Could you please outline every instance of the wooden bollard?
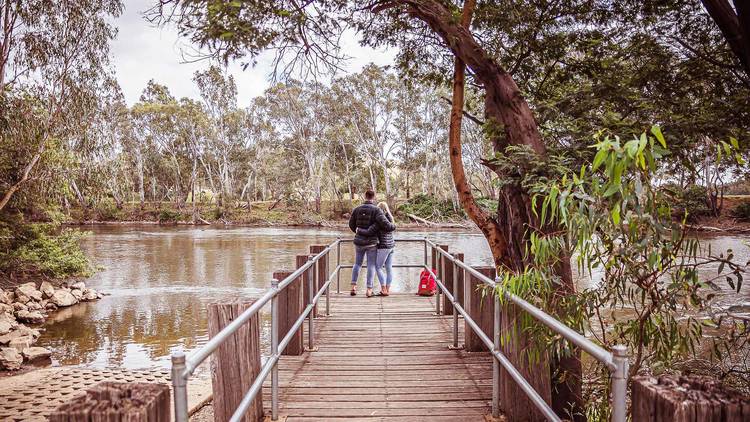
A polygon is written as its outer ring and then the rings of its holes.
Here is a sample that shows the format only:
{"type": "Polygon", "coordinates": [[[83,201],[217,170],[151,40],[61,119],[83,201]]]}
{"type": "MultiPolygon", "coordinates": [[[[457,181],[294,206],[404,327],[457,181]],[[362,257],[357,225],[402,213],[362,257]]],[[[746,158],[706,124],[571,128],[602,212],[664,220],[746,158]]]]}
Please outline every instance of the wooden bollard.
{"type": "MultiPolygon", "coordinates": [[[[329,269],[328,254],[325,257],[321,259],[316,263],[317,281],[315,286],[316,292],[327,282],[329,276],[328,267],[329,269]]],[[[327,247],[324,245],[311,245],[310,248],[310,252],[313,256],[317,255],[323,251],[327,247]]],[[[314,311],[314,316],[317,317],[318,315],[318,307],[316,304],[314,311]]]]}
{"type": "MultiPolygon", "coordinates": [[[[441,267],[442,281],[448,291],[453,295],[456,293],[453,290],[453,276],[455,268],[455,264],[450,260],[443,257],[441,267]]],[[[443,307],[442,305],[444,315],[452,315],[454,311],[453,305],[450,301],[446,295],[442,295],[443,307]]]]}
{"type": "MultiPolygon", "coordinates": [[[[279,309],[278,314],[279,318],[278,325],[278,337],[279,341],[285,337],[304,310],[303,290],[300,276],[278,294],[278,305],[279,309]]],[[[304,351],[304,334],[301,326],[296,332],[287,346],[281,354],[296,356],[301,355],[304,351]]],[[[273,278],[281,281],[293,273],[289,271],[281,271],[273,273],[273,278]]]]}
{"type": "MultiPolygon", "coordinates": [[[[303,292],[303,299],[304,307],[310,304],[309,281],[313,271],[315,271],[314,265],[312,271],[309,269],[304,272],[300,278],[301,280],[303,292]]],[[[296,255],[296,264],[297,268],[302,267],[309,259],[311,255],[296,255]]],[[[317,312],[317,306],[313,308],[313,316],[315,316],[317,312]]]]}
{"type": "MultiPolygon", "coordinates": [[[[232,335],[218,347],[211,359],[211,366],[213,393],[213,405],[215,420],[224,421],[229,420],[260,372],[261,366],[260,315],[256,313],[232,335]]],[[[213,338],[243,312],[251,306],[254,300],[238,300],[230,303],[213,303],[208,305],[208,326],[209,338],[213,338]]],[[[263,419],[263,395],[261,390],[256,397],[245,415],[243,420],[247,422],[255,422],[263,419]]]]}
{"type": "MultiPolygon", "coordinates": [[[[442,281],[441,261],[442,255],[438,253],[435,249],[432,249],[431,262],[432,265],[431,268],[436,270],[436,277],[442,281]]],[[[438,245],[438,247],[446,251],[448,250],[448,245],[438,245]]]]}
{"type": "Polygon", "coordinates": [[[633,378],[631,383],[632,399],[632,421],[655,422],[669,421],[680,422],[737,422],[750,420],[750,397],[743,395],[737,391],[723,387],[719,381],[709,377],[689,376],[662,375],[657,378],[653,378],[649,376],[637,376],[633,378]]]}
{"type": "MultiPolygon", "coordinates": [[[[549,362],[546,350],[540,350],[539,344],[532,344],[528,334],[524,330],[521,324],[521,318],[523,311],[515,305],[506,301],[501,303],[500,336],[500,350],[547,403],[551,405],[551,384],[549,362]],[[530,358],[528,353],[533,350],[537,352],[535,358],[530,358]]],[[[500,400],[501,406],[508,420],[537,421],[541,422],[547,420],[502,366],[500,366],[500,400]],[[512,406],[504,405],[511,402],[512,406]]]]}
{"type": "Polygon", "coordinates": [[[101,382],[86,390],[86,395],[79,395],[56,409],[49,415],[48,420],[54,422],[126,421],[143,422],[169,422],[171,405],[170,396],[170,388],[169,384],[101,382]]]}
{"type": "MultiPolygon", "coordinates": [[[[483,291],[481,287],[485,284],[475,276],[468,274],[464,286],[464,308],[468,314],[487,336],[491,339],[493,338],[494,324],[494,300],[491,292],[486,292],[483,299],[483,291]]],[[[488,349],[465,321],[464,342],[464,350],[471,352],[487,351],[488,349]]],[[[482,266],[478,267],[471,267],[490,278],[494,278],[495,274],[495,268],[488,266],[482,266]]]]}

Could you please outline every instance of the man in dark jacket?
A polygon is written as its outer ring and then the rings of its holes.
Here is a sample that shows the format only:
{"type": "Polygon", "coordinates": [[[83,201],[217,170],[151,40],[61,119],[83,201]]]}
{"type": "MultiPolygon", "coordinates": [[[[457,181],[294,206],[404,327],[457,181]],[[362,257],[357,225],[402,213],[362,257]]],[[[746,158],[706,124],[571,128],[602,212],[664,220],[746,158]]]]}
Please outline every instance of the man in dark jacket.
{"type": "Polygon", "coordinates": [[[354,240],[355,250],[355,262],[352,270],[351,293],[352,296],[356,295],[356,287],[360,270],[365,256],[367,257],[367,273],[366,277],[367,293],[367,297],[372,296],[373,283],[376,271],[378,237],[377,233],[370,235],[365,235],[357,233],[357,228],[367,229],[377,221],[379,215],[383,215],[383,211],[375,205],[375,192],[369,189],[365,194],[365,202],[352,211],[349,223],[349,227],[355,234],[354,240]]]}

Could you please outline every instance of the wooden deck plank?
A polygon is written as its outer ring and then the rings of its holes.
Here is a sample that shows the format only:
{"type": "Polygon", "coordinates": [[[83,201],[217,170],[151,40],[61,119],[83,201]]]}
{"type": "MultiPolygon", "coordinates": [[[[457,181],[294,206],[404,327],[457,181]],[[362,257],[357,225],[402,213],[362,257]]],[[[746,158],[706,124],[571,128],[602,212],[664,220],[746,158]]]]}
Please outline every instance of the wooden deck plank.
{"type": "MultiPolygon", "coordinates": [[[[434,316],[434,299],[404,294],[370,298],[331,294],[331,316],[321,315],[316,321],[316,352],[306,352],[301,356],[283,356],[280,361],[280,411],[289,422],[334,421],[428,421],[481,420],[490,413],[492,364],[489,354],[449,350],[448,345],[452,344],[452,317],[434,316]]],[[[270,380],[266,381],[263,395],[267,413],[270,407],[270,380]]],[[[464,324],[460,320],[459,333],[462,337],[464,324]]]]}

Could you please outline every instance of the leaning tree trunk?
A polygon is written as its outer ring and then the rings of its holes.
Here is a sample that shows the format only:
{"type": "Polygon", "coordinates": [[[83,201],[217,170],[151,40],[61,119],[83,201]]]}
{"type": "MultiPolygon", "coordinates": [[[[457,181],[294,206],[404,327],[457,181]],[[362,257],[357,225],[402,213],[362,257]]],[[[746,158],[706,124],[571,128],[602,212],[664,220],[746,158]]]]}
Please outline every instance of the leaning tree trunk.
{"type": "MultiPolygon", "coordinates": [[[[500,192],[497,215],[493,218],[480,208],[474,199],[463,169],[460,138],[460,126],[463,104],[464,65],[468,65],[485,90],[485,117],[495,152],[504,152],[509,145],[527,146],[540,156],[546,155],[546,149],[532,112],[511,75],[490,57],[473,37],[468,29],[474,1],[467,1],[461,24],[454,19],[453,14],[440,3],[433,0],[404,0],[381,4],[380,10],[405,4],[407,13],[426,23],[446,44],[456,57],[453,106],[451,115],[450,150],[452,172],[461,203],[467,213],[480,228],[487,239],[497,267],[519,273],[529,263],[525,253],[531,227],[540,227],[532,211],[530,197],[519,185],[504,186],[500,192]]],[[[551,360],[550,365],[550,376],[555,382],[552,386],[552,405],[561,417],[567,417],[572,403],[574,413],[582,415],[575,420],[585,419],[582,414],[580,350],[575,349],[570,358],[551,360]]],[[[565,295],[575,293],[570,263],[563,258],[563,263],[555,269],[562,282],[554,294],[565,295]]],[[[549,397],[550,392],[540,391],[541,395],[549,397]]]]}

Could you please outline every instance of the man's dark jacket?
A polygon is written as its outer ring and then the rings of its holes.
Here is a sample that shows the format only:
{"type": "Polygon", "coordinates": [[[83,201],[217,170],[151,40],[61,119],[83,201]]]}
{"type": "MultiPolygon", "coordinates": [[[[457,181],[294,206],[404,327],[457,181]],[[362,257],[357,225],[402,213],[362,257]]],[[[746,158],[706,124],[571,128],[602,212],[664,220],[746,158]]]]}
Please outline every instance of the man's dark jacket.
{"type": "Polygon", "coordinates": [[[349,222],[350,230],[355,233],[354,244],[357,246],[378,246],[378,238],[377,233],[370,235],[362,235],[357,233],[357,228],[367,229],[368,228],[375,223],[378,215],[383,215],[383,211],[374,204],[373,201],[366,201],[365,203],[355,208],[352,212],[349,222]]]}

